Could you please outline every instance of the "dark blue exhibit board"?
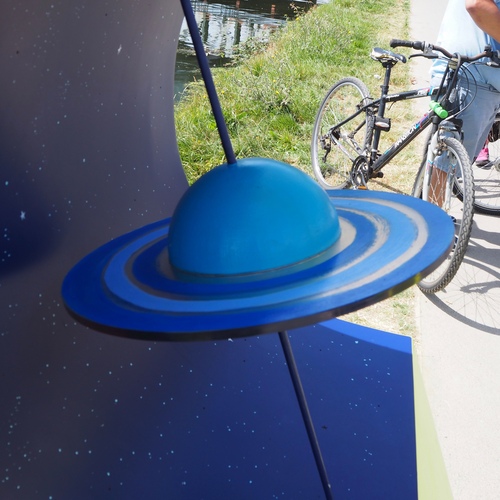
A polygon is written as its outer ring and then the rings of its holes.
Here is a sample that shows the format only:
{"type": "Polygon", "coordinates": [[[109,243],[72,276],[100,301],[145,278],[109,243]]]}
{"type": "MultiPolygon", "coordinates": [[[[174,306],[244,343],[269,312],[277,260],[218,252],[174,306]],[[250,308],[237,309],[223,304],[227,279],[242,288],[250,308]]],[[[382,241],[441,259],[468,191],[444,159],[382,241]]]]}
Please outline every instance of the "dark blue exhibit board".
{"type": "MultiPolygon", "coordinates": [[[[170,217],[188,186],[177,150],[173,116],[173,73],[182,12],[177,1],[106,0],[101,2],[3,0],[0,36],[0,243],[0,499],[232,499],[281,498],[306,500],[325,497],[277,334],[212,341],[177,343],[145,341],[104,335],[77,323],[65,310],[60,287],[69,270],[92,251],[122,235],[170,217]]],[[[290,331],[290,337],[336,498],[413,499],[417,490],[411,339],[335,321],[290,331]]]]}
{"type": "MultiPolygon", "coordinates": [[[[32,339],[29,344],[2,340],[2,371],[10,383],[2,388],[3,438],[6,445],[2,458],[1,498],[143,498],[160,499],[277,498],[310,499],[324,496],[277,335],[194,343],[155,343],[115,338],[88,331],[73,336],[32,339]]],[[[335,321],[290,332],[291,340],[336,498],[363,498],[406,499],[417,498],[411,339],[335,321]]]]}

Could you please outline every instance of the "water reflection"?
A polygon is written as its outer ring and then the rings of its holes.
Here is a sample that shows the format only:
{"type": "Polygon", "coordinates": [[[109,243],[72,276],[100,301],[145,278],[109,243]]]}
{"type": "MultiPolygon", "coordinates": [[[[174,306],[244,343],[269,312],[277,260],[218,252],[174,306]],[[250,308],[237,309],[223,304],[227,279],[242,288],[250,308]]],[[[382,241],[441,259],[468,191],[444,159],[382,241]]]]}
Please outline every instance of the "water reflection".
{"type": "MultiPolygon", "coordinates": [[[[220,66],[230,61],[234,53],[234,47],[250,39],[267,41],[271,33],[284,24],[286,20],[294,17],[296,5],[302,10],[309,8],[310,2],[282,0],[223,0],[218,2],[193,0],[192,5],[206,52],[211,66],[220,66]]],[[[177,54],[175,80],[175,91],[177,99],[187,84],[195,78],[200,78],[200,75],[187,25],[184,20],[180,34],[177,54]]]]}

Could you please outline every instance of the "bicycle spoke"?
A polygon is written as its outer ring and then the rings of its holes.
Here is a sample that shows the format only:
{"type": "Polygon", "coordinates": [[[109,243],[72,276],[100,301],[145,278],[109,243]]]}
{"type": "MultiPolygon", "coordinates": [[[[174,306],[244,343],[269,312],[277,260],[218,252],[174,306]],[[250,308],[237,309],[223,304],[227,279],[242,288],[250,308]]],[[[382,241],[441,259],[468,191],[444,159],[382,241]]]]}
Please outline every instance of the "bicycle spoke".
{"type": "Polygon", "coordinates": [[[314,174],[321,185],[326,188],[343,188],[350,187],[350,175],[353,163],[364,151],[366,128],[366,112],[355,114],[364,103],[369,102],[368,91],[364,83],[356,78],[346,78],[336,83],[328,92],[320,107],[315,122],[311,150],[314,174]]]}
{"type": "Polygon", "coordinates": [[[492,215],[500,215],[500,139],[489,143],[489,156],[490,162],[483,167],[474,166],[475,194],[475,208],[480,212],[492,215]]]}

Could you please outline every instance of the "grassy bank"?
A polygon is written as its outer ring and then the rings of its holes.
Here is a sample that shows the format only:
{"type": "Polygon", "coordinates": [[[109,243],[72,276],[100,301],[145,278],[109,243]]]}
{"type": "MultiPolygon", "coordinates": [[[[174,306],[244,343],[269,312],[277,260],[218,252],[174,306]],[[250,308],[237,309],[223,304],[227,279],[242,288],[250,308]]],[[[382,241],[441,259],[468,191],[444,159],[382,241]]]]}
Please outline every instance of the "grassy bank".
{"type": "MultiPolygon", "coordinates": [[[[362,78],[373,92],[377,93],[380,82],[373,75],[382,73],[380,65],[368,57],[373,46],[388,47],[389,38],[407,36],[408,0],[335,0],[331,3],[315,8],[286,25],[273,39],[267,49],[241,62],[235,67],[213,70],[216,86],[237,157],[263,156],[285,161],[310,173],[309,145],[312,127],[319,104],[327,89],[339,78],[350,75],[362,78]]],[[[189,181],[192,182],[207,170],[225,160],[203,84],[199,82],[190,86],[176,110],[176,123],[180,155],[189,181]]],[[[395,73],[395,84],[407,81],[407,70],[403,67],[395,73]]]]}
{"type": "MultiPolygon", "coordinates": [[[[409,0],[334,0],[330,3],[314,8],[281,29],[266,47],[247,58],[240,60],[236,66],[213,71],[214,80],[237,158],[260,156],[287,162],[311,174],[309,148],[314,120],[318,107],[328,88],[338,79],[347,76],[357,76],[365,82],[373,95],[378,95],[382,72],[380,64],[370,59],[369,54],[374,45],[389,48],[390,38],[408,38],[409,0]]],[[[193,182],[206,171],[226,161],[203,83],[199,82],[189,86],[184,96],[176,107],[176,125],[180,156],[189,182],[193,182]]],[[[411,289],[388,302],[361,311],[348,317],[357,323],[409,334],[414,330],[413,293],[411,289]]],[[[392,189],[409,192],[415,171],[415,157],[411,152],[398,158],[398,163],[382,181],[392,189]]],[[[394,90],[411,86],[408,65],[399,65],[393,74],[394,90]]],[[[393,126],[393,136],[406,128],[411,120],[411,110],[407,102],[395,111],[401,119],[402,127],[393,126]]]]}

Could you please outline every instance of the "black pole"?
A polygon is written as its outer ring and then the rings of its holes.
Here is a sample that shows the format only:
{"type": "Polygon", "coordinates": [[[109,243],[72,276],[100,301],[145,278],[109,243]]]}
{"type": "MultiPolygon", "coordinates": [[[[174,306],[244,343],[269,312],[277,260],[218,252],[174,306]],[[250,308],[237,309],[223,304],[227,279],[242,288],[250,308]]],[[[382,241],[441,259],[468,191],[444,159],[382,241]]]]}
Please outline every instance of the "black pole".
{"type": "Polygon", "coordinates": [[[292,380],[309,439],[320,476],[325,494],[327,500],[333,500],[333,496],[331,487],[317,437],[315,431],[303,388],[287,332],[283,330],[279,335],[286,361],[292,380]]]}
{"type": "Polygon", "coordinates": [[[232,145],[217,94],[210,69],[196,21],[190,0],[180,0],[193,43],[201,72],[210,102],[226,158],[228,164],[236,164],[236,159],[232,145]]]}

